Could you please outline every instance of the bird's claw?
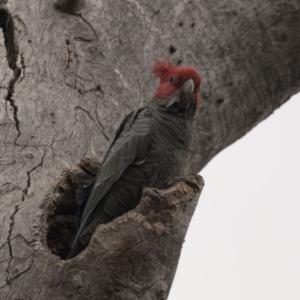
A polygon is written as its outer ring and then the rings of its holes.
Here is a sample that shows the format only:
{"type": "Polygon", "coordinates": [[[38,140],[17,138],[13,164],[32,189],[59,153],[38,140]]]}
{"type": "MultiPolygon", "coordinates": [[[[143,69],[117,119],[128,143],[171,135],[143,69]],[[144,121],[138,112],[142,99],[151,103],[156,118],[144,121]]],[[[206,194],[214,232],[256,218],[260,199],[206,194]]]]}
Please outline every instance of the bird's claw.
{"type": "Polygon", "coordinates": [[[175,178],[168,183],[167,186],[170,187],[176,185],[178,183],[183,182],[189,186],[195,190],[193,191],[197,193],[201,190],[200,189],[197,183],[194,182],[186,178],[182,177],[177,177],[175,178]]]}
{"type": "Polygon", "coordinates": [[[146,196],[150,196],[150,197],[154,198],[159,201],[161,200],[161,197],[159,192],[158,189],[154,188],[150,188],[146,187],[148,188],[144,188],[142,194],[142,198],[146,196]]]}

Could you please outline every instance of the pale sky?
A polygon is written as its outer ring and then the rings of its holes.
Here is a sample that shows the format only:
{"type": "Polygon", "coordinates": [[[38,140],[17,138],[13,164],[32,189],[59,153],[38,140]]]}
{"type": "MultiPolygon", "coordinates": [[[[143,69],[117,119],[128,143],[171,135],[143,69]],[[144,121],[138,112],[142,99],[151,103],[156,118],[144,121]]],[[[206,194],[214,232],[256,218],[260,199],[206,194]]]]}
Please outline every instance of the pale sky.
{"type": "Polygon", "coordinates": [[[300,300],[300,158],[300,92],[241,139],[217,155],[200,174],[204,177],[205,185],[186,237],[175,279],[168,300],[175,300],[296,300],[300,300]]]}

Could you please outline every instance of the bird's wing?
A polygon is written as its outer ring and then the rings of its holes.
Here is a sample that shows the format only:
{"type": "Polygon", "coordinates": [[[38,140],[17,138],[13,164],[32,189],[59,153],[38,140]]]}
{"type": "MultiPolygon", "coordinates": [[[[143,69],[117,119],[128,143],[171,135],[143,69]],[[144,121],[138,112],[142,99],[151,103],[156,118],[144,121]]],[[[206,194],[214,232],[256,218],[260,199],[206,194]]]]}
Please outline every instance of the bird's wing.
{"type": "Polygon", "coordinates": [[[101,203],[104,197],[128,167],[137,159],[141,158],[145,155],[151,139],[150,123],[152,115],[147,106],[129,114],[124,120],[120,126],[112,143],[105,156],[99,171],[95,180],[93,189],[85,205],[81,220],[81,224],[74,241],[75,244],[82,231],[90,221],[90,218],[95,210],[101,203]]]}
{"type": "MultiPolygon", "coordinates": [[[[80,206],[76,214],[76,225],[77,231],[78,231],[80,227],[83,214],[87,202],[96,182],[98,182],[98,180],[97,180],[102,173],[102,165],[101,165],[95,178],[89,185],[85,187],[78,187],[75,193],[75,197],[76,201],[80,206]]],[[[124,119],[116,132],[115,136],[106,153],[103,159],[103,163],[104,162],[114,144],[119,137],[121,133],[127,131],[133,122],[138,112],[144,108],[140,109],[135,111],[133,111],[127,115],[124,119]]]]}

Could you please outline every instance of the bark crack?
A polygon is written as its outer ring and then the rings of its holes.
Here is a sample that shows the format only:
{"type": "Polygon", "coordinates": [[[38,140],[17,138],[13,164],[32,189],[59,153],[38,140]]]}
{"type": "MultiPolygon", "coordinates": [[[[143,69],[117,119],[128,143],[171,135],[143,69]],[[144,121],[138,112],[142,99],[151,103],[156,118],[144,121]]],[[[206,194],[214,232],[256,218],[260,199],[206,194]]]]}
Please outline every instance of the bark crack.
{"type": "Polygon", "coordinates": [[[10,220],[9,230],[7,238],[7,242],[9,250],[10,257],[8,265],[6,271],[7,275],[6,280],[7,283],[10,287],[10,283],[8,279],[9,275],[9,271],[11,260],[13,259],[12,248],[11,241],[11,237],[14,225],[14,220],[15,216],[19,209],[19,205],[16,205],[14,209],[14,211],[10,217],[11,222],[10,220]]]}
{"type": "Polygon", "coordinates": [[[73,60],[72,57],[71,44],[69,39],[67,39],[65,40],[64,55],[64,59],[66,66],[65,70],[66,68],[67,70],[70,66],[70,64],[73,60]]]}
{"type": "Polygon", "coordinates": [[[18,117],[18,108],[13,97],[15,86],[15,84],[22,74],[23,69],[23,76],[25,67],[24,63],[24,57],[21,57],[21,63],[24,67],[20,68],[17,63],[18,59],[18,52],[19,52],[17,43],[15,38],[14,25],[13,20],[11,15],[6,8],[1,7],[0,10],[0,27],[3,32],[8,64],[9,68],[13,71],[13,76],[11,79],[7,88],[7,94],[4,101],[8,101],[13,110],[13,117],[15,122],[15,126],[17,131],[17,135],[15,143],[19,137],[21,133],[20,128],[20,123],[18,117]]]}
{"type": "MultiPolygon", "coordinates": [[[[72,15],[80,17],[84,23],[88,25],[88,26],[92,31],[94,35],[95,36],[97,41],[98,41],[98,36],[97,32],[90,22],[86,19],[85,19],[81,13],[69,13],[72,15]]],[[[103,56],[104,59],[105,57],[103,54],[103,53],[100,54],[103,56]]]]}
{"type": "Polygon", "coordinates": [[[27,175],[27,184],[23,191],[22,197],[22,201],[26,200],[25,199],[25,196],[28,195],[28,191],[31,185],[31,173],[37,169],[38,168],[43,166],[44,156],[45,158],[46,153],[45,151],[41,159],[41,160],[37,165],[32,168],[26,173],[27,175]]]}
{"type": "Polygon", "coordinates": [[[106,139],[108,142],[109,140],[109,139],[107,135],[105,134],[103,125],[101,123],[99,120],[97,115],[96,114],[97,121],[91,116],[90,112],[80,106],[75,106],[75,110],[79,109],[80,110],[84,112],[90,119],[91,120],[96,124],[98,125],[98,127],[103,135],[106,139]]]}
{"type": "Polygon", "coordinates": [[[100,91],[102,94],[103,96],[104,94],[104,93],[100,85],[95,86],[97,87],[91,89],[82,91],[81,89],[78,89],[78,93],[80,94],[84,94],[90,92],[96,92],[100,91]]]}
{"type": "MultiPolygon", "coordinates": [[[[33,259],[32,259],[29,267],[19,273],[12,278],[8,281],[7,281],[9,285],[11,281],[19,277],[23,274],[27,272],[31,267],[33,263],[33,259]]],[[[27,257],[20,259],[18,260],[26,260],[31,257],[33,257],[33,254],[32,254],[27,257]]]]}

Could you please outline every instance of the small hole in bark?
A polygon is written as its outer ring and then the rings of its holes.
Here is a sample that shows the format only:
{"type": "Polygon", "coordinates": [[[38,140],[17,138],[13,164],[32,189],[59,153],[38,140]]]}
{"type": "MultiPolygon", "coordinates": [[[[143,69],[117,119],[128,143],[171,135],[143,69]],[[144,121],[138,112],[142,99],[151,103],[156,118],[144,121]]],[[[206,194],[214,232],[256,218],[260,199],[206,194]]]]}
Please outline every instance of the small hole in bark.
{"type": "Polygon", "coordinates": [[[47,224],[48,225],[47,232],[47,244],[52,253],[59,256],[64,259],[71,249],[71,241],[74,236],[76,231],[75,218],[75,214],[79,207],[75,200],[75,192],[78,187],[88,185],[94,178],[94,174],[98,173],[99,163],[96,159],[84,159],[77,166],[66,169],[57,180],[55,185],[50,193],[46,197],[50,203],[47,224]]]}
{"type": "Polygon", "coordinates": [[[217,99],[217,104],[219,104],[219,105],[223,103],[224,102],[224,98],[221,98],[217,99]]]}
{"type": "Polygon", "coordinates": [[[177,63],[177,65],[180,65],[182,62],[182,60],[178,60],[177,63]]]}
{"type": "Polygon", "coordinates": [[[29,43],[33,42],[29,39],[28,42],[29,43]]]}
{"type": "Polygon", "coordinates": [[[170,45],[169,48],[169,52],[171,55],[175,53],[177,50],[173,45],[170,45]]]}
{"type": "Polygon", "coordinates": [[[280,37],[281,41],[283,42],[287,42],[288,38],[289,37],[285,34],[281,34],[280,37]]]}
{"type": "Polygon", "coordinates": [[[195,24],[194,22],[192,23],[191,24],[191,28],[194,28],[195,24]]]}
{"type": "Polygon", "coordinates": [[[71,40],[67,39],[65,41],[67,45],[70,45],[70,41],[71,40]]]}
{"type": "Polygon", "coordinates": [[[183,22],[181,22],[178,24],[180,28],[181,27],[183,26],[183,22]]]}

